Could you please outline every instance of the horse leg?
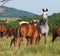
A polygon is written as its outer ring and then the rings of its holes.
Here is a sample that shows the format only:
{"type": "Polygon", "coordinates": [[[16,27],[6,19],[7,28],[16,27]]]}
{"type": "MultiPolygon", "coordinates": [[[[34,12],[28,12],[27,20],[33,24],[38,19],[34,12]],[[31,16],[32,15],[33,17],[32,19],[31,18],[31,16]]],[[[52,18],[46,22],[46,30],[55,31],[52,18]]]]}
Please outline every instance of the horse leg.
{"type": "Polygon", "coordinates": [[[3,36],[3,32],[0,32],[0,36],[2,39],[3,36]]]}
{"type": "Polygon", "coordinates": [[[39,37],[37,37],[36,41],[37,45],[40,41],[40,34],[39,37]]]}
{"type": "Polygon", "coordinates": [[[10,45],[11,47],[13,43],[15,48],[16,44],[17,38],[13,38],[11,41],[10,45]]]}
{"type": "Polygon", "coordinates": [[[20,47],[25,38],[26,37],[21,37],[20,41],[19,42],[19,47],[20,47]]]}
{"type": "Polygon", "coordinates": [[[32,38],[30,38],[30,45],[32,45],[32,38]]]}
{"type": "Polygon", "coordinates": [[[27,47],[30,43],[30,38],[27,38],[27,47]]]}
{"type": "Polygon", "coordinates": [[[0,32],[0,36],[2,39],[2,32],[0,32]]]}
{"type": "Polygon", "coordinates": [[[1,37],[3,37],[3,32],[1,32],[1,37]]]}
{"type": "Polygon", "coordinates": [[[15,47],[18,39],[16,38],[15,38],[14,45],[15,47]]]}
{"type": "Polygon", "coordinates": [[[56,34],[54,34],[52,39],[52,43],[53,43],[55,39],[56,39],[58,35],[56,34]]]}
{"type": "Polygon", "coordinates": [[[45,38],[44,42],[46,45],[46,36],[43,38],[45,38]]]}
{"type": "Polygon", "coordinates": [[[45,38],[44,36],[44,42],[46,45],[47,35],[49,34],[44,34],[45,38]]]}
{"type": "Polygon", "coordinates": [[[11,41],[10,46],[11,48],[13,41],[14,43],[14,37],[11,41]]]}
{"type": "Polygon", "coordinates": [[[36,38],[33,38],[32,40],[32,44],[35,44],[36,42],[36,38]]]}
{"type": "Polygon", "coordinates": [[[1,31],[0,33],[0,38],[1,36],[1,31]]]}
{"type": "Polygon", "coordinates": [[[53,37],[52,42],[52,44],[57,37],[56,35],[55,37],[53,37]]]}

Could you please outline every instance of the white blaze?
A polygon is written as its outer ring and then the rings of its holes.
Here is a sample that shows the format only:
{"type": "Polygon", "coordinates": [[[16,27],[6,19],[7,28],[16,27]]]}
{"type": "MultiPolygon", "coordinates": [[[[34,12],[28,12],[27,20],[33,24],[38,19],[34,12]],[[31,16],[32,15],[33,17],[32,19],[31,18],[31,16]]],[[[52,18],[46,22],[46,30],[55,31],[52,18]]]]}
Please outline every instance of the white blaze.
{"type": "Polygon", "coordinates": [[[43,15],[43,19],[47,19],[48,15],[48,11],[46,11],[42,13],[43,15]]]}

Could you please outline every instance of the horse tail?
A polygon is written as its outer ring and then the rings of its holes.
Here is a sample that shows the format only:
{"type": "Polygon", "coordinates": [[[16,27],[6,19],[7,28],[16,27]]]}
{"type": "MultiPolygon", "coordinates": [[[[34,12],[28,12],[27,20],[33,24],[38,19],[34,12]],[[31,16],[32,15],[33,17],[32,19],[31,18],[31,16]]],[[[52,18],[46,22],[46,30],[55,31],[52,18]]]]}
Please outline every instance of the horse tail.
{"type": "Polygon", "coordinates": [[[21,37],[21,25],[18,25],[18,37],[21,37]]]}

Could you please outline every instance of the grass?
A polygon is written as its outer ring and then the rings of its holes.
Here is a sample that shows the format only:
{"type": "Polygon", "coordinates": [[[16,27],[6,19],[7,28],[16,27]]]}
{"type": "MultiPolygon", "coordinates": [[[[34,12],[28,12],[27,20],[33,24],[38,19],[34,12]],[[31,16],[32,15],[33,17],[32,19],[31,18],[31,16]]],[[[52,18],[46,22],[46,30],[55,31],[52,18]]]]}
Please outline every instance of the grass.
{"type": "Polygon", "coordinates": [[[26,39],[24,42],[21,46],[20,49],[18,46],[14,47],[15,46],[10,47],[10,42],[11,38],[6,38],[8,39],[4,38],[0,38],[0,56],[60,56],[60,38],[57,38],[53,44],[51,41],[51,34],[49,37],[48,35],[47,42],[48,43],[44,44],[44,38],[42,36],[40,43],[36,45],[28,46],[27,48],[26,43],[26,39]]]}

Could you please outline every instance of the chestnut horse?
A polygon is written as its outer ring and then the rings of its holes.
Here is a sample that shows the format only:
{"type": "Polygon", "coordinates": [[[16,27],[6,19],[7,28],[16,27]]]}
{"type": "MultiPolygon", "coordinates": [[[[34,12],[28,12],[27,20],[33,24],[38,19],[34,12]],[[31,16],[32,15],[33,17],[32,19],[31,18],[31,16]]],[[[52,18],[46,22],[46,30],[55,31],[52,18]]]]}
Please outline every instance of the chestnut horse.
{"type": "Polygon", "coordinates": [[[34,42],[34,44],[39,42],[40,38],[39,32],[37,27],[32,24],[22,23],[24,24],[19,25],[18,28],[17,27],[15,31],[14,34],[15,32],[14,37],[11,41],[11,44],[10,45],[11,47],[13,42],[14,46],[16,45],[17,41],[18,41],[19,46],[19,48],[22,43],[23,43],[24,39],[27,39],[27,46],[29,44],[33,44],[34,42]],[[19,34],[21,38],[18,39],[20,40],[18,40],[17,36],[18,38],[18,33],[17,35],[18,32],[19,30],[19,34]]]}
{"type": "Polygon", "coordinates": [[[1,36],[5,35],[6,29],[7,31],[6,24],[1,23],[0,26],[0,36],[3,37],[1,36]]]}
{"type": "Polygon", "coordinates": [[[39,32],[37,27],[32,24],[30,24],[24,23],[20,25],[19,28],[20,36],[21,38],[19,42],[19,48],[20,46],[26,37],[27,40],[27,45],[30,44],[34,44],[38,42],[39,42],[40,38],[39,32]]]}
{"type": "Polygon", "coordinates": [[[52,38],[52,42],[54,42],[54,40],[58,37],[56,36],[60,36],[60,26],[55,26],[53,30],[52,38]]]}

